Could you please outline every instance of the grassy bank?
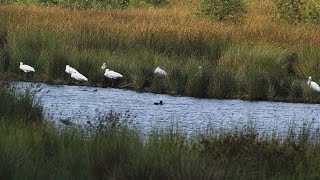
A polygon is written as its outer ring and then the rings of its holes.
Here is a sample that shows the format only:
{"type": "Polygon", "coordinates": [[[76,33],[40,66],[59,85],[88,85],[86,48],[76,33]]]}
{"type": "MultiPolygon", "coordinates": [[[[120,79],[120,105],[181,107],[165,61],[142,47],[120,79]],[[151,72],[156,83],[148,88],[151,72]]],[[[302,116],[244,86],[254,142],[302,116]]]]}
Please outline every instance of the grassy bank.
{"type": "Polygon", "coordinates": [[[77,11],[52,7],[39,7],[32,5],[15,6],[11,5],[0,6],[0,35],[0,78],[5,79],[31,81],[37,81],[60,84],[74,84],[72,80],[64,71],[65,65],[69,64],[77,69],[89,79],[88,85],[108,87],[113,84],[104,78],[103,72],[100,68],[103,62],[107,63],[108,68],[124,74],[124,79],[114,85],[117,87],[160,93],[176,94],[188,96],[212,98],[238,98],[254,100],[264,100],[320,103],[320,97],[305,86],[308,76],[312,76],[316,82],[320,78],[318,45],[320,40],[318,35],[320,28],[314,25],[300,23],[296,24],[288,24],[273,20],[272,15],[273,4],[269,1],[252,1],[248,3],[249,11],[245,16],[245,21],[241,24],[226,23],[218,22],[196,15],[197,4],[180,3],[174,0],[171,5],[159,8],[138,7],[125,10],[81,10],[77,11]],[[20,61],[30,65],[36,69],[36,73],[31,76],[27,76],[19,70],[18,65],[20,61]],[[158,65],[167,71],[169,76],[163,79],[155,77],[152,72],[158,65]],[[197,76],[200,64],[203,68],[202,76],[197,76]]]}
{"type": "Polygon", "coordinates": [[[305,138],[313,138],[313,136],[307,136],[295,142],[293,137],[283,140],[269,138],[259,139],[255,133],[242,132],[226,134],[216,132],[212,134],[205,134],[205,138],[199,135],[191,139],[187,139],[181,132],[165,131],[160,131],[150,134],[146,139],[142,138],[138,132],[122,127],[118,129],[106,129],[102,131],[95,131],[87,137],[82,129],[74,128],[58,129],[51,125],[45,124],[41,125],[37,124],[22,125],[17,123],[1,123],[0,128],[1,132],[0,159],[1,164],[0,175],[9,179],[42,179],[46,178],[59,179],[160,179],[263,179],[290,179],[295,178],[302,179],[319,178],[319,163],[320,153],[318,140],[310,140],[305,138]]]}
{"type": "Polygon", "coordinates": [[[0,106],[1,117],[0,130],[0,176],[9,179],[283,179],[290,179],[295,178],[302,179],[319,178],[320,149],[319,132],[312,133],[308,127],[298,131],[288,131],[287,135],[280,137],[275,136],[269,137],[257,134],[254,129],[249,127],[231,132],[218,131],[212,130],[204,132],[199,132],[189,136],[178,130],[155,130],[148,135],[143,137],[138,130],[131,128],[127,124],[121,123],[114,112],[104,117],[99,117],[100,121],[97,126],[89,126],[84,129],[73,126],[65,128],[59,128],[48,122],[37,120],[42,117],[39,104],[32,103],[32,95],[13,95],[12,92],[1,88],[0,99],[10,100],[11,106],[17,111],[8,111],[5,106],[0,106]],[[20,108],[28,104],[30,108],[20,108]],[[30,115],[33,119],[27,119],[30,115]]]}

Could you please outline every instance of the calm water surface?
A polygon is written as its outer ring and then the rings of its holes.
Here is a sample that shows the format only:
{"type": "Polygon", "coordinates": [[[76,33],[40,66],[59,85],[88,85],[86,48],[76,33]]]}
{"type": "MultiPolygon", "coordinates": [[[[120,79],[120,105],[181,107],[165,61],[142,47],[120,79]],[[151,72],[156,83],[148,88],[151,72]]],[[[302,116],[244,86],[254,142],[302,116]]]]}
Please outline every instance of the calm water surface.
{"type": "Polygon", "coordinates": [[[258,131],[283,133],[291,126],[302,127],[303,123],[312,124],[312,128],[317,129],[320,125],[319,110],[320,106],[316,104],[289,103],[275,102],[265,102],[233,100],[199,99],[187,97],[178,97],[166,95],[147,93],[139,93],[134,91],[110,88],[103,88],[80,86],[55,85],[23,83],[17,83],[15,86],[19,88],[31,87],[36,90],[36,97],[39,98],[44,107],[46,113],[52,120],[57,122],[61,119],[69,119],[74,123],[85,124],[87,120],[96,119],[99,114],[105,114],[112,110],[118,113],[126,114],[128,110],[130,115],[130,120],[142,130],[147,131],[154,127],[161,128],[170,126],[174,123],[188,132],[193,132],[205,128],[209,125],[216,128],[228,129],[237,127],[240,128],[250,123],[254,125],[258,131]],[[161,100],[165,103],[161,106],[153,105],[154,102],[158,102],[161,100]]]}

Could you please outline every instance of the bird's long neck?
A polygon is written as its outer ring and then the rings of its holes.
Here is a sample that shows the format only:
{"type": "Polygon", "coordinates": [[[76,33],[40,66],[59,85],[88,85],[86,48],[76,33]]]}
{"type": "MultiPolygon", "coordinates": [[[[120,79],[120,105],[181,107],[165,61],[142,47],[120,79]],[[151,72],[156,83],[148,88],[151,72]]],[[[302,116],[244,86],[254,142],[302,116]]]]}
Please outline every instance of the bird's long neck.
{"type": "Polygon", "coordinates": [[[308,82],[307,80],[307,85],[310,86],[311,84],[311,79],[309,78],[308,82]]]}

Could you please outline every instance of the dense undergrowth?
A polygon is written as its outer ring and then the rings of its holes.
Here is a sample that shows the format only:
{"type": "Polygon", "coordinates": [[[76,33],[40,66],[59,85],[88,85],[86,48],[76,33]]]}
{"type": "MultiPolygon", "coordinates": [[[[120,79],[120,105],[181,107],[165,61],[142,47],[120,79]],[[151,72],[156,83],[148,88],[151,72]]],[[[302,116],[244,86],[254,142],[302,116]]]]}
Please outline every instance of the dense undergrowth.
{"type": "Polygon", "coordinates": [[[214,126],[209,130],[188,135],[177,128],[162,130],[155,130],[146,135],[142,136],[138,130],[123,122],[118,113],[110,112],[107,116],[91,119],[92,123],[97,121],[97,125],[60,127],[46,121],[40,121],[43,117],[38,104],[34,102],[33,97],[29,93],[23,94],[17,94],[8,89],[0,88],[0,99],[10,104],[9,107],[17,110],[9,111],[6,106],[0,105],[1,118],[0,129],[0,176],[9,179],[151,179],[283,179],[290,179],[295,178],[302,179],[319,178],[319,163],[320,159],[319,142],[319,131],[313,131],[307,126],[297,131],[293,129],[283,136],[264,136],[255,132],[254,128],[248,126],[243,129],[228,131],[214,130],[214,126]],[[28,108],[24,108],[27,104],[28,108]]]}

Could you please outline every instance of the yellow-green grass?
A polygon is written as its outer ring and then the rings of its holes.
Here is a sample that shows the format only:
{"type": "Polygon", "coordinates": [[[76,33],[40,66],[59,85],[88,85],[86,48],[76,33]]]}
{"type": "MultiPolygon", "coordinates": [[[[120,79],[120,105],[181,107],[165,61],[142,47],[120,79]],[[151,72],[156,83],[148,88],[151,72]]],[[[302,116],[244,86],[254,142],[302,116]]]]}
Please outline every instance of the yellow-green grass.
{"type": "Polygon", "coordinates": [[[77,69],[89,78],[87,85],[112,86],[161,93],[177,94],[197,97],[220,98],[240,98],[256,100],[266,100],[304,102],[320,102],[320,98],[306,86],[307,77],[312,76],[316,81],[320,78],[318,45],[319,41],[319,26],[301,23],[292,25],[272,19],[273,5],[271,1],[251,1],[247,3],[249,9],[242,24],[223,22],[218,22],[196,14],[199,2],[185,3],[178,1],[173,1],[170,6],[157,8],[143,7],[132,7],[126,10],[71,10],[54,7],[35,6],[35,4],[19,6],[13,5],[0,6],[0,39],[1,51],[0,68],[1,78],[16,80],[39,81],[53,83],[75,83],[64,71],[65,64],[69,64],[77,69]],[[104,61],[108,67],[124,75],[123,80],[115,83],[105,79],[100,67],[104,61]],[[36,73],[30,76],[26,76],[17,68],[20,61],[35,67],[36,73]],[[169,76],[163,79],[154,76],[152,72],[159,65],[168,72],[169,76]],[[203,76],[197,76],[197,71],[200,64],[203,68],[203,76]]]}
{"type": "Polygon", "coordinates": [[[273,15],[274,7],[272,2],[268,1],[254,1],[248,3],[249,9],[242,24],[237,24],[218,22],[196,14],[198,6],[196,2],[191,8],[187,8],[176,3],[170,7],[160,8],[131,8],[127,10],[119,10],[97,11],[91,10],[75,11],[53,7],[23,6],[0,6],[0,21],[4,28],[12,31],[22,29],[52,28],[69,33],[76,33],[80,31],[90,31],[93,33],[103,32],[120,34],[125,37],[145,37],[156,36],[171,37],[175,39],[187,38],[188,39],[213,39],[217,38],[232,41],[246,41],[254,43],[268,43],[280,45],[291,50],[296,50],[305,45],[310,45],[314,46],[320,43],[319,32],[320,28],[318,26],[301,23],[292,25],[273,20],[273,15]]]}

